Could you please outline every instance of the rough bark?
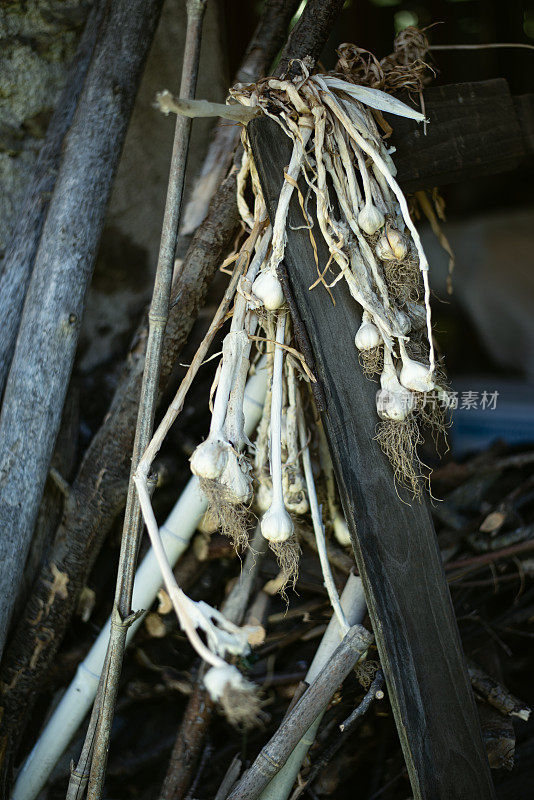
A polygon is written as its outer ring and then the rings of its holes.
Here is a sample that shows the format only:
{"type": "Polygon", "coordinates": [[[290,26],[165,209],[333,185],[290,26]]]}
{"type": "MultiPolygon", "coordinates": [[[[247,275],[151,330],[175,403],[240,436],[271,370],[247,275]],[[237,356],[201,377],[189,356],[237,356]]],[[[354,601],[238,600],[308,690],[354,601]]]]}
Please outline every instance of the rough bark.
{"type": "Polygon", "coordinates": [[[0,330],[0,397],[4,387],[12,357],[24,300],[51,195],[57,178],[64,140],[72,122],[96,42],[105,4],[102,0],[95,4],[90,14],[75,57],[67,76],[65,85],[47,129],[45,140],[40,150],[32,179],[5,255],[0,276],[0,316],[2,323],[0,330]]]}
{"type": "Polygon", "coordinates": [[[0,184],[2,188],[0,195],[0,260],[8,246],[18,222],[39,152],[44,144],[44,138],[51,121],[51,116],[68,77],[68,72],[91,4],[84,0],[62,0],[61,4],[53,0],[12,0],[0,4],[0,47],[1,59],[0,82],[0,184]]]}

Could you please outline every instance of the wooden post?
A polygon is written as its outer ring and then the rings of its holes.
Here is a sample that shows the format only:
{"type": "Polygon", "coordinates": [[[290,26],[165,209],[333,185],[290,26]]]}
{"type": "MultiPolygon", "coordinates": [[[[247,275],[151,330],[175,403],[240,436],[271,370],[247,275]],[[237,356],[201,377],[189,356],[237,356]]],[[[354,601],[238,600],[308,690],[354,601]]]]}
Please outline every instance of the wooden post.
{"type": "MultiPolygon", "coordinates": [[[[360,312],[343,281],[334,286],[335,308],[323,287],[308,290],[318,277],[308,232],[302,229],[302,212],[294,194],[288,217],[285,261],[296,308],[307,331],[327,407],[322,414],[345,513],[388,686],[390,699],[414,794],[416,800],[491,800],[494,792],[456,622],[430,514],[425,502],[412,502],[405,493],[396,489],[390,465],[375,440],[377,384],[363,376],[354,343],[360,312]]],[[[253,152],[270,216],[274,218],[284,167],[290,162],[291,142],[271,119],[261,118],[248,125],[253,152]]],[[[316,236],[320,266],[327,263],[328,253],[321,236],[316,236]]]]}

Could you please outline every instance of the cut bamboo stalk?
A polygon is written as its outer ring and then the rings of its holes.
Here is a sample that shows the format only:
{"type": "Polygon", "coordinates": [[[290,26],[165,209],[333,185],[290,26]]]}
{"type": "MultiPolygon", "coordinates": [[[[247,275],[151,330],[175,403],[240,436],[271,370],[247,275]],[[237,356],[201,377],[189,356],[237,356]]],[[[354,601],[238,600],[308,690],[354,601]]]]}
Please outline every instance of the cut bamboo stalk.
{"type": "MultiPolygon", "coordinates": [[[[308,290],[318,277],[308,231],[300,229],[303,217],[297,199],[293,198],[288,215],[285,260],[294,302],[310,339],[318,374],[326,399],[326,409],[322,414],[344,510],[364,589],[415,800],[447,800],[465,798],[487,800],[495,796],[455,618],[432,522],[426,503],[413,501],[407,493],[395,486],[391,467],[374,438],[377,420],[375,400],[376,384],[363,376],[353,341],[361,316],[343,281],[334,286],[335,307],[323,289],[308,290]]],[[[272,120],[262,118],[249,124],[249,135],[269,214],[273,221],[283,178],[284,165],[290,162],[291,142],[272,120]]],[[[321,237],[316,237],[320,268],[327,263],[329,255],[321,237]]]]}
{"type": "MultiPolygon", "coordinates": [[[[102,798],[112,724],[125,644],[125,631],[133,619],[132,612],[132,592],[142,527],[142,515],[133,477],[139,461],[151,438],[158,395],[165,328],[168,320],[177,239],[191,126],[191,118],[177,117],[162,230],[152,298],[149,313],[149,331],[132,458],[132,466],[126,504],[114,604],[113,618],[118,624],[112,624],[105,672],[101,677],[102,689],[100,705],[94,731],[91,722],[87,736],[93,743],[93,753],[87,793],[88,800],[98,800],[102,798]]],[[[197,82],[203,21],[207,0],[186,0],[187,24],[181,75],[180,94],[188,100],[194,96],[197,82]]]]}

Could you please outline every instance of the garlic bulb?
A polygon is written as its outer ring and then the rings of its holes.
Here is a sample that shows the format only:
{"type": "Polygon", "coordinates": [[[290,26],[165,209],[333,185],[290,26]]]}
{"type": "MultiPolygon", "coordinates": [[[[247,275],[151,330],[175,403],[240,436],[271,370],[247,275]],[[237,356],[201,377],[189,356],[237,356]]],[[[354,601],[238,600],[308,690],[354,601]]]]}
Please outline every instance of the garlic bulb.
{"type": "Polygon", "coordinates": [[[402,421],[407,417],[413,408],[415,403],[413,395],[399,382],[393,362],[391,352],[385,349],[384,356],[384,368],[380,378],[381,388],[377,393],[376,401],[378,414],[383,419],[388,419],[394,421],[402,421]]]}
{"type": "Polygon", "coordinates": [[[384,231],[377,241],[376,248],[376,253],[381,260],[396,260],[401,261],[406,257],[408,249],[404,236],[394,227],[389,223],[387,223],[384,231]]]}
{"type": "Polygon", "coordinates": [[[385,221],[384,216],[374,204],[370,203],[366,203],[358,216],[358,224],[363,231],[369,235],[373,235],[383,226],[385,221]]]}
{"type": "Polygon", "coordinates": [[[222,696],[227,686],[237,690],[247,689],[249,684],[236,667],[229,664],[218,667],[214,666],[207,671],[203,679],[205,687],[213,701],[218,701],[222,696]]]}
{"type": "Polygon", "coordinates": [[[369,315],[366,316],[369,321],[366,321],[365,313],[361,324],[355,336],[355,344],[357,349],[361,351],[369,350],[379,346],[382,344],[382,338],[378,329],[374,323],[370,319],[369,315]]]}
{"type": "Polygon", "coordinates": [[[407,335],[411,331],[412,325],[411,320],[408,314],[398,308],[394,308],[393,311],[396,323],[397,323],[399,333],[403,335],[407,335]]]}
{"type": "Polygon", "coordinates": [[[190,464],[192,472],[199,477],[209,480],[219,479],[225,468],[228,457],[229,447],[227,443],[218,437],[210,436],[198,446],[193,453],[190,459],[190,464]]]}
{"type": "Polygon", "coordinates": [[[265,539],[271,542],[278,543],[284,542],[291,538],[294,528],[292,520],[285,508],[273,502],[270,508],[263,516],[260,524],[261,532],[265,539]]]}
{"type": "Polygon", "coordinates": [[[267,310],[274,311],[280,308],[284,303],[284,297],[282,287],[274,271],[269,269],[260,273],[253,283],[252,288],[253,293],[264,305],[267,310]]]}
{"type": "Polygon", "coordinates": [[[283,482],[284,500],[286,508],[292,513],[300,515],[307,513],[309,506],[305,488],[305,484],[300,474],[290,467],[286,467],[283,472],[283,482]]]}
{"type": "Polygon", "coordinates": [[[220,481],[228,490],[228,499],[230,503],[236,504],[247,503],[250,501],[252,489],[252,481],[244,459],[240,459],[234,450],[230,449],[228,452],[226,465],[220,477],[220,481]]]}
{"type": "Polygon", "coordinates": [[[333,520],[333,529],[334,535],[339,544],[343,546],[348,546],[351,544],[351,540],[347,524],[343,516],[338,512],[333,520]]]}
{"type": "Polygon", "coordinates": [[[273,492],[272,485],[261,479],[260,480],[257,490],[255,494],[255,500],[256,510],[260,513],[265,513],[269,508],[272,502],[273,492]]]}
{"type": "Polygon", "coordinates": [[[413,391],[423,392],[431,392],[435,387],[435,383],[430,368],[423,364],[410,358],[407,354],[404,342],[400,339],[400,345],[402,362],[402,366],[400,374],[400,381],[403,386],[413,391]]]}
{"type": "Polygon", "coordinates": [[[404,360],[400,375],[400,380],[401,384],[412,391],[425,392],[430,392],[435,388],[435,384],[433,380],[432,374],[428,366],[408,358],[404,360]]]}

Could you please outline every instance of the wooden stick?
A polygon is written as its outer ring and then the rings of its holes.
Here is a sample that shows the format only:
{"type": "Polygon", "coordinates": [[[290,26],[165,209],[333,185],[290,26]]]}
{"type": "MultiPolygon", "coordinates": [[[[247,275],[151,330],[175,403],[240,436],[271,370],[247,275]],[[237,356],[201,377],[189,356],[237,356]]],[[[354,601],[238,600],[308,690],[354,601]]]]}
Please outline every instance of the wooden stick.
{"type": "Polygon", "coordinates": [[[335,21],[343,8],[344,0],[308,0],[306,5],[298,22],[293,29],[282,53],[274,75],[291,77],[292,70],[290,62],[294,59],[301,59],[308,57],[314,65],[319,58],[335,21]]]}
{"type": "MultiPolygon", "coordinates": [[[[301,224],[302,212],[295,198],[289,210],[285,259],[293,295],[308,333],[328,406],[322,416],[346,518],[366,596],[415,800],[469,797],[473,800],[489,800],[494,794],[474,702],[435,534],[426,504],[414,501],[395,485],[391,467],[374,438],[377,420],[375,400],[376,384],[363,376],[353,342],[354,332],[358,329],[360,312],[343,281],[335,287],[335,307],[320,287],[309,290],[317,275],[308,233],[294,229],[301,224]]],[[[251,122],[248,131],[267,206],[272,220],[291,149],[290,141],[273,121],[266,118],[251,122]]],[[[317,241],[319,263],[326,264],[329,256],[323,239],[317,241]]]]}
{"type": "Polygon", "coordinates": [[[106,2],[99,0],[91,9],[76,53],[66,78],[65,85],[48,126],[45,139],[39,153],[30,185],[14,231],[3,260],[0,278],[0,318],[2,322],[0,329],[0,397],[3,391],[13,353],[25,295],[49,204],[49,200],[53,192],[63,151],[65,137],[71,125],[94,49],[106,2]]]}
{"type": "Polygon", "coordinates": [[[67,140],[62,163],[48,211],[24,308],[0,418],[0,564],[0,653],[3,647],[19,583],[32,535],[58,429],[77,344],[86,290],[90,279],[104,221],[106,208],[142,69],[161,9],[161,0],[117,0],[110,4],[67,140]]]}
{"type": "Polygon", "coordinates": [[[350,628],[328,662],[295,706],[286,716],[281,725],[229,796],[229,800],[256,800],[269,782],[283,766],[291,753],[302,737],[325,708],[336,690],[368,648],[373,638],[366,629],[358,624],[350,628]]]}
{"type": "MultiPolygon", "coordinates": [[[[140,457],[151,439],[159,385],[163,340],[169,310],[175,253],[191,125],[191,118],[179,116],[176,121],[173,149],[161,240],[153,293],[149,316],[149,332],[137,422],[122,538],[114,610],[115,615],[125,624],[132,616],[131,604],[134,578],[142,526],[140,506],[133,479],[140,457]]],[[[88,788],[88,800],[100,800],[103,792],[111,729],[126,639],[121,627],[112,625],[106,669],[101,675],[102,694],[99,714],[94,735],[94,748],[88,788]]],[[[203,20],[207,0],[187,0],[187,26],[183,60],[180,93],[185,99],[194,97],[197,81],[203,20]]]]}

